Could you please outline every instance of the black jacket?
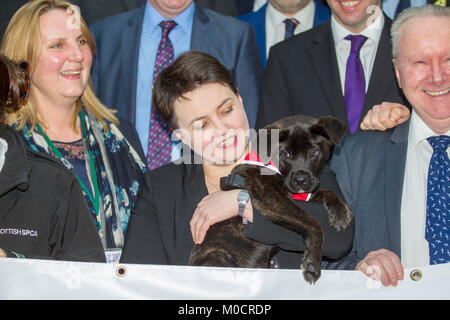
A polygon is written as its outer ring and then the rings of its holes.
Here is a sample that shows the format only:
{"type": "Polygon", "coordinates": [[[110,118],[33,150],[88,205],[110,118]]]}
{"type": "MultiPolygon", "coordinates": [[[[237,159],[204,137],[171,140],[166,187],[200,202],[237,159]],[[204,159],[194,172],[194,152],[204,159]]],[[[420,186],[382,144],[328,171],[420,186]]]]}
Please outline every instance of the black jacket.
{"type": "MultiPolygon", "coordinates": [[[[197,205],[208,193],[205,183],[203,169],[200,164],[184,164],[176,165],[172,163],[157,169],[147,172],[144,176],[144,180],[134,209],[131,214],[121,259],[122,263],[138,263],[186,265],[192,248],[194,244],[192,238],[189,223],[197,205]]],[[[278,245],[282,249],[276,256],[280,267],[294,269],[299,268],[302,258],[301,253],[305,248],[303,239],[300,235],[275,224],[254,210],[253,223],[247,223],[244,232],[247,237],[266,244],[278,245]]],[[[321,222],[325,238],[323,252],[324,257],[335,258],[342,257],[351,249],[353,238],[353,226],[344,232],[337,232],[329,225],[326,211],[322,206],[316,203],[297,201],[298,205],[321,222]]],[[[326,167],[321,176],[321,186],[335,191],[342,200],[343,198],[334,175],[330,168],[326,167]]]]}
{"type": "Polygon", "coordinates": [[[20,135],[4,124],[0,124],[0,138],[4,139],[8,145],[5,162],[0,171],[0,248],[6,251],[9,257],[24,256],[30,258],[55,259],[64,260],[105,262],[105,255],[95,226],[83,197],[80,185],[72,173],[55,160],[44,154],[35,152],[28,148],[20,135]]]}

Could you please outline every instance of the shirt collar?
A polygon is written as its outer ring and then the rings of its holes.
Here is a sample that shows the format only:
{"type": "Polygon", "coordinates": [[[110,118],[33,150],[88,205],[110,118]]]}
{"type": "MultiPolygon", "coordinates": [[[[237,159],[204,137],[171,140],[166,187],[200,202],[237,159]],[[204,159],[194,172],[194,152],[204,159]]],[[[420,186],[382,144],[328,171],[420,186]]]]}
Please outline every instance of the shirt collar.
{"type": "Polygon", "coordinates": [[[192,29],[193,19],[194,17],[195,5],[193,1],[181,14],[171,19],[168,19],[162,15],[149,4],[149,2],[146,2],[142,31],[142,33],[151,33],[160,30],[159,23],[166,20],[173,20],[177,23],[176,27],[180,27],[184,32],[188,33],[192,29]]]}
{"type": "MultiPolygon", "coordinates": [[[[298,20],[301,25],[311,26],[313,25],[315,5],[314,1],[311,1],[310,3],[292,17],[298,20]]],[[[266,11],[267,18],[269,22],[272,26],[277,27],[281,24],[285,24],[282,22],[289,17],[284,15],[273,7],[270,3],[268,3],[266,11]]]]}
{"type": "Polygon", "coordinates": [[[0,138],[0,173],[3,168],[5,161],[6,152],[8,151],[8,144],[5,139],[0,138]]]}
{"type": "MultiPolygon", "coordinates": [[[[408,137],[408,149],[411,150],[415,149],[417,145],[428,138],[432,136],[437,136],[437,134],[430,128],[428,126],[418,115],[413,108],[411,113],[410,126],[408,137]]],[[[450,130],[445,134],[450,136],[450,130]]]]}
{"type": "MultiPolygon", "coordinates": [[[[380,39],[384,24],[385,20],[383,12],[381,13],[372,23],[361,32],[359,34],[364,36],[378,44],[379,39],[380,39]]],[[[334,42],[336,45],[343,41],[348,41],[343,39],[350,34],[354,34],[338,23],[334,16],[332,14],[331,21],[331,25],[334,42]]]]}

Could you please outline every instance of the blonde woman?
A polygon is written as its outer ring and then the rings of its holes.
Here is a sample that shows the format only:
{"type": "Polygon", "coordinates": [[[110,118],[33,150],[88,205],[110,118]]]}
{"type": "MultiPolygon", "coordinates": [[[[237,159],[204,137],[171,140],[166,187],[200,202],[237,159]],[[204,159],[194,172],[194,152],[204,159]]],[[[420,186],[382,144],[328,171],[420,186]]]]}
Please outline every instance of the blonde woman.
{"type": "Polygon", "coordinates": [[[133,206],[146,165],[142,159],[143,153],[135,129],[123,123],[119,129],[117,120],[113,112],[102,105],[93,92],[90,82],[90,71],[95,45],[84,20],[69,2],[61,0],[35,0],[27,3],[18,10],[10,21],[3,40],[1,52],[13,60],[28,62],[30,69],[31,86],[29,101],[17,111],[5,115],[6,122],[21,132],[32,149],[49,154],[60,160],[77,177],[92,215],[109,262],[117,261],[123,244],[130,211],[133,206]]]}

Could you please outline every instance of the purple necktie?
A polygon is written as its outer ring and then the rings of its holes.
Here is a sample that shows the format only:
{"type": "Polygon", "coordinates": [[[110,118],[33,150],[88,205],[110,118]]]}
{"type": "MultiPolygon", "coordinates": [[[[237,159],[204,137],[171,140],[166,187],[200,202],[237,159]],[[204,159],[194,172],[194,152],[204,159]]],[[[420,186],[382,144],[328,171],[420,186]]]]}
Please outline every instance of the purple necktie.
{"type": "Polygon", "coordinates": [[[345,96],[344,94],[347,116],[350,133],[356,132],[358,128],[365,97],[365,80],[363,67],[359,56],[359,52],[362,46],[367,39],[365,36],[357,35],[348,35],[345,39],[351,41],[351,49],[346,66],[345,89],[345,96]]]}
{"type": "MultiPolygon", "coordinates": [[[[149,170],[157,168],[171,161],[171,153],[172,149],[171,136],[172,131],[154,106],[152,106],[150,119],[148,144],[147,161],[149,170]]],[[[158,47],[155,61],[153,77],[153,83],[154,83],[159,73],[168,66],[174,62],[174,48],[168,36],[171,30],[175,27],[176,23],[172,20],[164,21],[159,24],[162,30],[162,38],[158,47]]]]}

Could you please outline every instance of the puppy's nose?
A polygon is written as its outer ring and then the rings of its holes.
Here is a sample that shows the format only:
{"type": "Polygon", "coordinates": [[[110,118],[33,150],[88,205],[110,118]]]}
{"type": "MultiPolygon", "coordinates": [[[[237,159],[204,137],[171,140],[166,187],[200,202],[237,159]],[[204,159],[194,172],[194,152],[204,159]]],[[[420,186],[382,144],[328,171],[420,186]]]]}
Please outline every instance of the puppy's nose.
{"type": "Polygon", "coordinates": [[[310,174],[304,171],[298,171],[293,174],[292,179],[295,184],[300,187],[305,185],[309,182],[310,176],[310,174]]]}

